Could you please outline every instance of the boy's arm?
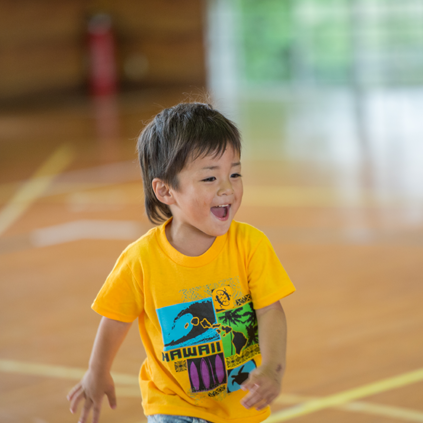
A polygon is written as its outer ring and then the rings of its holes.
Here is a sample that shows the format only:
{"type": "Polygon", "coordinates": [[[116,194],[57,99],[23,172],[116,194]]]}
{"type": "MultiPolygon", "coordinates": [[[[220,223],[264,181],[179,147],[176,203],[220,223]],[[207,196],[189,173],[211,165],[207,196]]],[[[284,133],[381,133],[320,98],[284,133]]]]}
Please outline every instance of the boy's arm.
{"type": "Polygon", "coordinates": [[[287,328],[285,314],[279,300],[269,306],[256,310],[258,323],[259,343],[262,356],[262,362],[261,366],[251,372],[246,382],[242,384],[242,389],[250,391],[241,402],[244,407],[248,408],[255,407],[258,411],[270,404],[280,394],[282,378],[285,370],[286,354],[287,328]]]}
{"type": "Polygon", "coordinates": [[[72,413],[76,412],[79,402],[84,399],[84,404],[80,418],[79,423],[86,423],[91,407],[93,410],[93,423],[98,423],[101,406],[104,396],[107,395],[110,406],[113,410],[116,406],[116,401],[114,383],[110,373],[111,366],[118,350],[130,328],[131,324],[110,319],[103,317],[100,323],[89,362],[89,368],[83,378],[69,393],[67,398],[71,402],[70,409],[72,413]]]}

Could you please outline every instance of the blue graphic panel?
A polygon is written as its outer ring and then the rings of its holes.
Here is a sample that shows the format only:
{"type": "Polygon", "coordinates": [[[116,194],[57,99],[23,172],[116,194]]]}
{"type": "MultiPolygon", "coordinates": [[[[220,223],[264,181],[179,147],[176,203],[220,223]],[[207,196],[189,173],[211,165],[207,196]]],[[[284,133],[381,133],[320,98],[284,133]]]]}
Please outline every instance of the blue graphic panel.
{"type": "Polygon", "coordinates": [[[230,393],[241,389],[241,384],[247,380],[250,372],[254,370],[257,366],[254,360],[250,360],[242,365],[233,369],[228,370],[228,382],[227,387],[228,393],[230,393]]]}
{"type": "Polygon", "coordinates": [[[164,351],[168,351],[177,348],[207,343],[220,340],[220,336],[217,332],[216,328],[220,326],[217,321],[212,298],[208,298],[201,300],[178,304],[161,308],[156,310],[161,327],[164,345],[164,351]]]}

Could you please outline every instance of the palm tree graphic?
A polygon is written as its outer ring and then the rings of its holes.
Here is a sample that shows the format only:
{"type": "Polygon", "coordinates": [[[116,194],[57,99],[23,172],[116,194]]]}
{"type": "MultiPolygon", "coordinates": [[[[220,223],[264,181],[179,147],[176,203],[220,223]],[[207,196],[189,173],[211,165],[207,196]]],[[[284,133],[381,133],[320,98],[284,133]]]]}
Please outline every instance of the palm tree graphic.
{"type": "Polygon", "coordinates": [[[247,320],[243,320],[243,323],[253,324],[257,324],[256,314],[251,302],[246,305],[248,305],[250,310],[243,313],[242,316],[247,318],[245,319],[247,320]]]}
{"type": "MultiPolygon", "coordinates": [[[[241,312],[242,308],[238,308],[238,309],[229,310],[221,314],[223,314],[220,321],[226,325],[233,326],[231,325],[236,326],[243,323],[242,316],[241,312]]],[[[233,328],[231,331],[231,355],[233,355],[233,339],[234,337],[233,332],[233,328]]]]}
{"type": "Polygon", "coordinates": [[[242,316],[247,318],[242,322],[247,325],[246,326],[247,335],[248,341],[246,346],[249,347],[248,346],[259,343],[258,342],[258,325],[255,311],[253,307],[251,301],[248,305],[250,310],[242,314],[242,316]]]}
{"type": "Polygon", "coordinates": [[[248,347],[254,344],[258,344],[258,325],[256,324],[246,325],[247,337],[247,343],[246,347],[248,347]]]}

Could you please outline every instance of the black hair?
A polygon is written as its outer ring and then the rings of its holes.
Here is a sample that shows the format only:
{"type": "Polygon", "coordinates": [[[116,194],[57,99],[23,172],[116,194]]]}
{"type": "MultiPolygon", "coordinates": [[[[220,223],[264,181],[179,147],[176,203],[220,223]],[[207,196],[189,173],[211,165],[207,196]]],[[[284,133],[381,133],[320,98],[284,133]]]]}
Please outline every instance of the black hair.
{"type": "Polygon", "coordinates": [[[220,113],[209,104],[194,102],[196,103],[181,103],[173,107],[162,110],[144,129],[138,138],[137,149],[142,172],[145,201],[145,208],[148,219],[153,223],[160,223],[173,216],[168,206],[158,200],[152,187],[153,178],[158,178],[175,189],[179,188],[177,175],[184,168],[188,159],[193,160],[201,156],[213,155],[218,156],[224,153],[228,144],[240,155],[241,151],[241,139],[240,134],[235,124],[220,113]]]}

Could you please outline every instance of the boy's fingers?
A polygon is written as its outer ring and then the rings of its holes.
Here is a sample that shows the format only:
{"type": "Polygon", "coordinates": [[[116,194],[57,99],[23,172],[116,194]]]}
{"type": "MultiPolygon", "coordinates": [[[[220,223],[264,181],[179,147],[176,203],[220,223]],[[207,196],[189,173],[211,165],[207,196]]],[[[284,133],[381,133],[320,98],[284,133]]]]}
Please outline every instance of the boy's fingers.
{"type": "Polygon", "coordinates": [[[241,402],[243,406],[247,408],[251,408],[253,406],[259,401],[263,399],[262,395],[261,394],[258,390],[258,385],[255,389],[251,389],[249,393],[245,396],[241,402]]]}
{"type": "Polygon", "coordinates": [[[247,380],[247,381],[242,384],[241,387],[245,392],[247,390],[250,391],[254,389],[258,386],[258,384],[252,381],[247,380]]]}
{"type": "Polygon", "coordinates": [[[254,407],[260,410],[270,404],[277,395],[275,395],[275,387],[273,382],[269,378],[262,374],[256,369],[255,371],[251,372],[247,380],[240,386],[244,391],[247,390],[249,391],[247,395],[242,399],[241,403],[244,407],[249,408],[254,407]]]}
{"type": "Polygon", "coordinates": [[[115,409],[117,405],[115,390],[114,388],[110,390],[111,391],[106,393],[106,394],[108,398],[109,404],[112,409],[115,409]]]}
{"type": "Polygon", "coordinates": [[[251,408],[253,407],[257,409],[258,410],[260,410],[266,407],[269,403],[268,399],[264,396],[260,394],[251,399],[252,400],[248,402],[246,408],[251,408]]]}
{"type": "Polygon", "coordinates": [[[278,395],[273,392],[268,392],[268,394],[266,395],[264,395],[264,397],[263,401],[258,404],[256,404],[256,408],[258,411],[262,409],[271,404],[278,395]]]}
{"type": "Polygon", "coordinates": [[[255,385],[255,388],[250,390],[250,391],[244,398],[241,402],[244,407],[248,408],[255,407],[261,409],[270,404],[277,395],[273,389],[269,386],[265,387],[257,385],[255,385]]]}
{"type": "Polygon", "coordinates": [[[67,396],[68,401],[71,401],[76,392],[81,388],[81,384],[79,383],[73,387],[69,392],[67,396]]]}
{"type": "Polygon", "coordinates": [[[71,401],[70,408],[71,413],[73,414],[76,412],[79,402],[85,397],[84,392],[81,387],[81,389],[79,391],[74,393],[70,401],[71,401]]]}
{"type": "Polygon", "coordinates": [[[259,389],[260,389],[260,385],[254,381],[250,381],[252,382],[247,381],[242,385],[241,386],[243,390],[248,390],[249,392],[250,393],[246,396],[251,395],[251,394],[259,389]]]}
{"type": "Polygon", "coordinates": [[[84,404],[79,421],[78,423],[86,423],[89,414],[91,407],[92,409],[93,403],[89,398],[87,398],[84,404]]]}
{"type": "Polygon", "coordinates": [[[256,404],[255,405],[256,410],[259,411],[268,406],[270,402],[266,399],[263,399],[263,400],[259,402],[256,404]]]}
{"type": "Polygon", "coordinates": [[[262,397],[258,396],[254,396],[246,401],[242,401],[242,405],[246,408],[249,409],[256,406],[260,401],[261,403],[262,397]]]}
{"type": "Polygon", "coordinates": [[[248,378],[241,386],[242,389],[245,390],[252,390],[254,387],[259,385],[260,379],[261,379],[259,375],[253,372],[251,372],[248,378]]]}
{"type": "Polygon", "coordinates": [[[93,416],[92,423],[98,423],[99,421],[100,414],[101,408],[101,403],[97,404],[94,404],[93,409],[93,416]]]}

